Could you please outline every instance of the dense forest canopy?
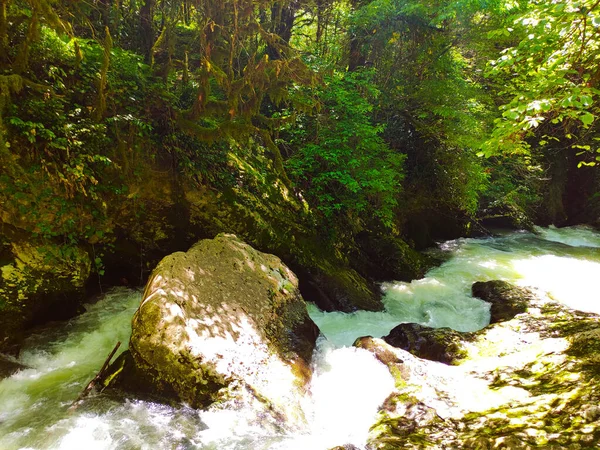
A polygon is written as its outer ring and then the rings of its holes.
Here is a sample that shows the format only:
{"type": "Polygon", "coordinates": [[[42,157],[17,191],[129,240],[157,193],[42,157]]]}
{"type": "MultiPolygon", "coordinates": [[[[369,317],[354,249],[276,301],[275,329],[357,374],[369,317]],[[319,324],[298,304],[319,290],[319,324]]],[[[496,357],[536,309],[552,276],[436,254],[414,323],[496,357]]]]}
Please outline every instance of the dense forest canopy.
{"type": "MultiPolygon", "coordinates": [[[[323,240],[343,248],[345,238],[358,236],[364,229],[378,229],[423,247],[436,238],[467,233],[488,216],[512,216],[520,225],[528,220],[559,224],[597,221],[600,208],[598,110],[600,1],[440,0],[171,0],[122,1],[0,0],[0,209],[3,226],[67,244],[98,245],[109,251],[121,229],[142,234],[148,207],[136,188],[154,173],[167,171],[188,186],[217,193],[238,203],[251,198],[273,198],[273,186],[282,200],[293,202],[297,221],[317,231],[323,240]]],[[[95,258],[96,270],[102,272],[102,257],[95,258]]],[[[171,195],[182,195],[174,184],[171,195]]]]}

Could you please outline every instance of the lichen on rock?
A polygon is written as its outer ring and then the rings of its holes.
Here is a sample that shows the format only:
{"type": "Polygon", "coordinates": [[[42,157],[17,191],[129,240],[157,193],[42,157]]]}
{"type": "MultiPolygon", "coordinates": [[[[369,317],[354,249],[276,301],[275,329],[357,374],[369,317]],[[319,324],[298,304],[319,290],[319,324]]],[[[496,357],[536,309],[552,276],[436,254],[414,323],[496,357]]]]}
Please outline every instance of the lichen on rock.
{"type": "Polygon", "coordinates": [[[277,257],[259,252],[232,235],[219,235],[214,239],[200,241],[187,252],[178,252],[163,259],[153,273],[146,287],[142,302],[133,319],[129,366],[125,360],[124,375],[116,379],[128,380],[124,388],[141,389],[197,407],[206,407],[212,404],[227,404],[234,407],[251,402],[262,404],[270,413],[289,423],[299,423],[303,421],[299,404],[311,375],[309,364],[319,330],[307,314],[306,306],[299,293],[297,277],[277,257]]]}

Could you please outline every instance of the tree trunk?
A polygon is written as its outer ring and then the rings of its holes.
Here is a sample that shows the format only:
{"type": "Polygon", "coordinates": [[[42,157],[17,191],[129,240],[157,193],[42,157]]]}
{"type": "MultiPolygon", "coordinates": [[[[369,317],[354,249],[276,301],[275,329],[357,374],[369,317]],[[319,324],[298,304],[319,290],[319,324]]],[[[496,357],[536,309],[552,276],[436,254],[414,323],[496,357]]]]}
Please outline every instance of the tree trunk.
{"type": "MultiPolygon", "coordinates": [[[[355,31],[350,37],[349,59],[348,70],[350,71],[354,71],[360,67],[364,67],[366,63],[366,59],[363,48],[364,42],[364,38],[355,31]]],[[[352,0],[351,3],[352,10],[355,11],[361,8],[364,2],[360,0],[352,0]]]]}
{"type": "MultiPolygon", "coordinates": [[[[298,7],[297,1],[293,0],[290,2],[275,2],[271,9],[271,16],[270,31],[279,37],[281,45],[288,46],[291,39],[293,27],[298,7]]],[[[274,59],[282,59],[283,56],[277,46],[272,44],[268,46],[267,51],[269,58],[274,59]]]]}
{"type": "Polygon", "coordinates": [[[153,19],[155,0],[144,0],[144,3],[140,10],[140,43],[141,51],[144,56],[145,62],[151,64],[152,50],[155,40],[155,33],[153,19]]]}
{"type": "Polygon", "coordinates": [[[8,55],[8,33],[7,10],[8,0],[0,0],[0,62],[2,63],[6,62],[8,55]]]}

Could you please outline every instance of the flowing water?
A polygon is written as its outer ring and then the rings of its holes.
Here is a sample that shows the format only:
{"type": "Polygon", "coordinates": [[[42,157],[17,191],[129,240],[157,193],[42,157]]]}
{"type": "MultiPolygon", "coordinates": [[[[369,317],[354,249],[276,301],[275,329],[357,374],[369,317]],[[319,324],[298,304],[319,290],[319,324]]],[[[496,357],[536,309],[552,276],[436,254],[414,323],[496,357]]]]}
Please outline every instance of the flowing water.
{"type": "Polygon", "coordinates": [[[304,407],[309,423],[305,429],[291,433],[261,422],[252,411],[198,411],[182,406],[176,408],[140,400],[118,398],[104,394],[90,399],[73,412],[69,406],[100,367],[117,340],[128,342],[131,318],[141,298],[140,292],[123,289],[113,290],[88,308],[86,313],[68,323],[49,328],[29,338],[18,361],[29,367],[0,382],[0,449],[167,449],[238,450],[253,449],[276,450],[320,450],[348,443],[363,446],[378,408],[393,387],[393,381],[386,368],[365,351],[351,347],[356,338],[364,335],[381,336],[400,323],[415,322],[434,327],[448,326],[463,331],[479,330],[489,322],[489,309],[486,304],[470,296],[470,286],[474,281],[500,279],[546,291],[553,298],[581,310],[600,313],[600,295],[595,282],[600,275],[600,233],[586,227],[538,229],[538,233],[512,233],[489,239],[460,239],[441,244],[437,252],[447,255],[446,262],[429,272],[426,278],[409,283],[393,282],[383,284],[385,312],[324,313],[311,304],[308,311],[323,333],[313,359],[314,373],[310,397],[304,407]]]}

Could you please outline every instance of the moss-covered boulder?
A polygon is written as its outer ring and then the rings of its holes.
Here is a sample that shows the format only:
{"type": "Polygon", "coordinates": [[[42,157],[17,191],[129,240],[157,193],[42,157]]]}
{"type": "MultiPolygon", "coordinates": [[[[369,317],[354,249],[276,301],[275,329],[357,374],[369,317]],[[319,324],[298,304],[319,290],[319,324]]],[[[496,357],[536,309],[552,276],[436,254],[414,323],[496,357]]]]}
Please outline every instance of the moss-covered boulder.
{"type": "Polygon", "coordinates": [[[483,226],[492,228],[521,229],[532,231],[534,230],[534,224],[532,220],[522,208],[514,203],[499,201],[494,201],[485,208],[480,211],[478,219],[483,226]]]}
{"type": "Polygon", "coordinates": [[[64,319],[72,316],[76,313],[84,298],[84,287],[90,273],[91,261],[87,252],[83,248],[72,246],[60,246],[49,242],[37,243],[30,239],[5,239],[0,253],[0,351],[14,351],[22,338],[25,330],[29,327],[52,320],[64,319]]]}
{"type": "Polygon", "coordinates": [[[379,311],[384,309],[381,299],[381,295],[377,290],[375,285],[367,280],[356,271],[342,261],[334,261],[323,260],[309,268],[300,268],[299,275],[301,279],[300,288],[302,294],[308,301],[312,301],[321,309],[325,311],[332,311],[353,312],[358,310],[379,311]]]}
{"type": "Polygon", "coordinates": [[[395,347],[405,350],[418,357],[447,364],[453,364],[466,356],[466,351],[464,348],[464,340],[468,337],[468,333],[461,333],[449,328],[433,328],[424,326],[414,323],[405,323],[393,328],[387,336],[382,338],[385,342],[395,347]]]}
{"type": "Polygon", "coordinates": [[[267,412],[290,424],[302,421],[299,404],[312,374],[309,365],[319,329],[308,316],[305,303],[299,293],[297,277],[277,257],[259,252],[232,235],[220,235],[214,239],[200,241],[185,253],[179,252],[164,258],[155,269],[147,285],[142,302],[133,319],[130,346],[130,366],[125,360],[122,380],[129,380],[127,389],[141,389],[197,407],[205,407],[214,403],[234,407],[250,402],[262,404],[267,412]]]}
{"type": "Polygon", "coordinates": [[[418,358],[407,351],[391,346],[381,339],[362,338],[361,346],[383,356],[380,360],[386,364],[396,381],[396,388],[383,405],[377,422],[371,430],[370,448],[384,450],[433,448],[472,449],[514,448],[523,449],[593,449],[600,445],[600,368],[600,316],[572,310],[547,298],[531,296],[525,312],[470,334],[465,342],[466,357],[456,365],[449,366],[418,358]]]}
{"type": "Polygon", "coordinates": [[[358,247],[352,256],[351,262],[360,272],[377,281],[385,281],[394,280],[409,281],[423,277],[429,268],[434,265],[434,260],[416,251],[400,238],[390,234],[388,229],[381,233],[366,231],[359,233],[355,239],[358,247]]]}
{"type": "Polygon", "coordinates": [[[485,301],[491,304],[490,311],[490,323],[496,323],[512,319],[518,314],[524,313],[527,309],[528,305],[535,299],[535,296],[530,290],[515,286],[507,282],[499,280],[494,280],[485,282],[477,282],[472,285],[472,295],[485,301]]]}

